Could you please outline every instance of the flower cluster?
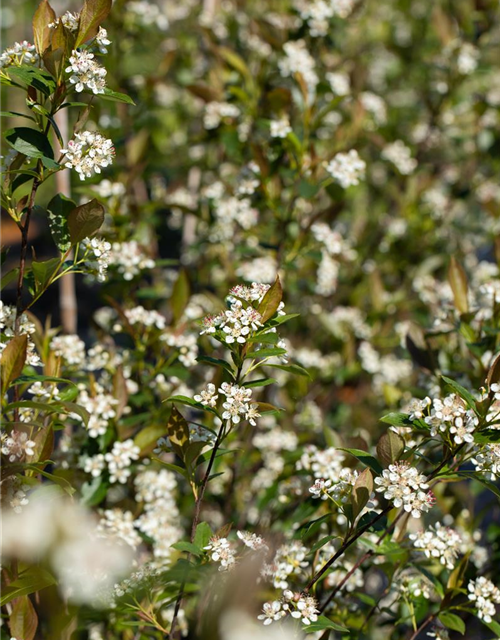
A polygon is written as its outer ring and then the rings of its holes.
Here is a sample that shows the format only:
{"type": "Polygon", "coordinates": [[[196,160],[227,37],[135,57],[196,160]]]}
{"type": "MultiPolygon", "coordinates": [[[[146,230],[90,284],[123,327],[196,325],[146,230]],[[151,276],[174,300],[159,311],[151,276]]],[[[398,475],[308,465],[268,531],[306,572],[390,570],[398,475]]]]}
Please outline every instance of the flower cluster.
{"type": "Polygon", "coordinates": [[[473,435],[479,422],[477,417],[472,410],[468,410],[463,400],[455,394],[451,394],[442,400],[438,398],[432,400],[432,404],[430,408],[430,414],[423,419],[431,427],[430,432],[432,436],[450,437],[455,444],[470,443],[474,441],[473,435]]]}
{"type": "Polygon", "coordinates": [[[111,243],[103,239],[94,237],[92,238],[88,238],[82,241],[81,246],[85,253],[85,263],[88,270],[96,272],[98,281],[101,282],[105,281],[108,267],[111,259],[111,243]]]}
{"type": "MultiPolygon", "coordinates": [[[[36,325],[31,321],[26,313],[21,313],[19,320],[19,324],[18,335],[28,335],[26,360],[27,364],[34,366],[41,366],[41,360],[36,350],[36,346],[31,336],[36,332],[36,325]]],[[[16,308],[12,305],[5,305],[0,299],[0,328],[2,335],[9,339],[16,335],[16,308]]],[[[0,344],[0,353],[2,353],[8,343],[2,341],[0,344]]]]}
{"type": "Polygon", "coordinates": [[[295,593],[288,589],[284,591],[281,599],[263,604],[263,613],[258,616],[258,619],[263,621],[263,625],[268,625],[275,621],[277,621],[290,614],[293,618],[300,619],[303,624],[308,625],[318,620],[319,613],[317,600],[312,596],[305,596],[299,593],[295,593]]]}
{"type": "Polygon", "coordinates": [[[352,149],[346,153],[338,153],[330,162],[325,165],[326,170],[336,182],[338,182],[344,189],[359,184],[360,180],[364,179],[365,174],[366,164],[359,156],[356,150],[352,149]]]}
{"type": "Polygon", "coordinates": [[[64,164],[67,168],[74,169],[78,173],[81,180],[91,177],[93,173],[101,173],[101,169],[110,166],[112,163],[115,152],[112,141],[106,138],[99,133],[88,131],[84,131],[81,133],[76,133],[73,139],[68,142],[67,148],[60,150],[64,155],[64,164]]]}
{"type": "Polygon", "coordinates": [[[241,420],[242,416],[253,425],[255,425],[255,419],[259,417],[258,408],[258,403],[251,403],[252,394],[252,390],[234,384],[223,382],[220,388],[219,392],[226,396],[226,400],[222,404],[223,411],[222,418],[237,425],[241,420]]]}
{"type": "Polygon", "coordinates": [[[477,610],[478,618],[488,623],[492,622],[492,618],[496,613],[496,609],[495,604],[500,604],[500,590],[490,580],[483,576],[479,576],[476,580],[471,580],[468,584],[468,597],[474,604],[477,610]]]}
{"type": "Polygon", "coordinates": [[[124,484],[126,483],[131,474],[130,464],[134,461],[139,459],[140,449],[131,438],[122,442],[116,441],[113,445],[112,450],[103,456],[108,465],[110,476],[110,481],[113,483],[118,482],[124,484]]]}
{"type": "Polygon", "coordinates": [[[376,492],[383,492],[385,498],[391,501],[396,508],[402,507],[415,518],[420,518],[422,512],[426,512],[430,510],[434,502],[434,498],[432,493],[428,491],[429,486],[427,482],[427,478],[414,467],[410,466],[407,462],[400,462],[395,464],[391,464],[388,469],[384,469],[382,475],[375,478],[376,492]]]}
{"type": "Polygon", "coordinates": [[[13,46],[6,49],[0,54],[0,68],[3,68],[11,66],[19,66],[23,64],[36,64],[38,57],[35,46],[27,41],[20,42],[16,42],[13,46]]]}
{"type": "Polygon", "coordinates": [[[107,70],[96,62],[94,54],[87,50],[79,51],[75,49],[69,59],[70,65],[66,68],[66,72],[72,74],[69,78],[70,83],[74,85],[77,92],[81,92],[85,89],[91,90],[95,95],[105,93],[106,83],[105,78],[107,74],[107,70]]]}
{"type": "Polygon", "coordinates": [[[430,526],[427,530],[416,533],[410,534],[410,538],[413,542],[415,548],[424,552],[427,558],[436,558],[447,568],[451,570],[453,569],[462,545],[462,539],[458,533],[453,529],[438,523],[434,526],[430,526]]]}
{"type": "Polygon", "coordinates": [[[210,559],[215,562],[219,563],[219,571],[225,571],[231,568],[235,564],[236,560],[235,556],[236,554],[235,550],[231,547],[231,543],[224,537],[220,538],[216,536],[211,538],[209,544],[203,548],[209,552],[210,559]]]}

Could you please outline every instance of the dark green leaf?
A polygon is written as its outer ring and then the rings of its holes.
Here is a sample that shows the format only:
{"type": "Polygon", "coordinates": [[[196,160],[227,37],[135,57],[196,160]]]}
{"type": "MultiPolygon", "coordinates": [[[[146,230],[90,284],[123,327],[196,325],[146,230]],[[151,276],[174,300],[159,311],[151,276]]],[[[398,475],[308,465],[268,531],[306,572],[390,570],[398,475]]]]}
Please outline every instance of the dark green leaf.
{"type": "Polygon", "coordinates": [[[383,469],[381,465],[378,460],[371,455],[364,451],[358,449],[352,448],[340,448],[340,450],[347,452],[355,457],[366,466],[370,468],[378,475],[382,474],[383,469]]]}
{"type": "Polygon", "coordinates": [[[19,152],[26,156],[34,158],[39,158],[47,168],[52,169],[58,168],[59,165],[54,161],[54,156],[52,148],[47,137],[39,131],[30,128],[22,127],[18,127],[7,131],[4,136],[9,145],[19,152]]]}

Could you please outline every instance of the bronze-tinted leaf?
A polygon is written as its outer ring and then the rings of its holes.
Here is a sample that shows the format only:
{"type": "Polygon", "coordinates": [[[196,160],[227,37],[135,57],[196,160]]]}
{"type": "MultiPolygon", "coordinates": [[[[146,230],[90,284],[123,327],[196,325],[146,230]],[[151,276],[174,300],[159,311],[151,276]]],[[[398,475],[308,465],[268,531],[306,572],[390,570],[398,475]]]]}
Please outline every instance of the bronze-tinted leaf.
{"type": "Polygon", "coordinates": [[[20,335],[12,338],[3,351],[1,359],[1,380],[2,394],[6,392],[11,382],[21,375],[26,360],[27,350],[27,345],[28,339],[26,335],[20,335]]]}
{"type": "Polygon", "coordinates": [[[72,244],[80,242],[94,233],[101,227],[104,221],[104,208],[102,204],[95,199],[78,207],[77,207],[69,214],[67,222],[69,234],[72,244]]]}
{"type": "Polygon", "coordinates": [[[80,15],[80,20],[78,32],[75,45],[77,47],[92,38],[97,34],[99,27],[106,18],[110,12],[112,4],[112,0],[86,0],[80,15]]]}
{"type": "Polygon", "coordinates": [[[399,459],[404,450],[404,440],[396,433],[393,430],[389,429],[380,439],[377,445],[377,455],[382,464],[386,467],[393,463],[399,459]]]}
{"type": "Polygon", "coordinates": [[[460,314],[467,313],[469,309],[468,298],[468,289],[467,278],[464,270],[455,257],[451,257],[448,273],[448,277],[449,283],[453,292],[455,306],[460,314]]]}
{"type": "Polygon", "coordinates": [[[368,501],[373,490],[373,476],[370,470],[367,468],[359,474],[352,491],[352,504],[353,518],[355,519],[361,512],[368,502],[368,501]]]}
{"type": "Polygon", "coordinates": [[[262,322],[264,323],[275,315],[283,296],[283,292],[279,276],[277,276],[274,283],[267,292],[259,305],[258,310],[262,317],[262,322]]]}
{"type": "Polygon", "coordinates": [[[33,640],[38,626],[38,618],[35,610],[28,596],[22,596],[14,601],[12,608],[12,612],[9,619],[10,632],[13,637],[25,640],[33,640]]]}
{"type": "Polygon", "coordinates": [[[50,45],[51,31],[49,24],[55,21],[56,15],[54,11],[47,0],[42,0],[36,10],[33,19],[33,26],[34,44],[39,55],[43,55],[50,45]]]}

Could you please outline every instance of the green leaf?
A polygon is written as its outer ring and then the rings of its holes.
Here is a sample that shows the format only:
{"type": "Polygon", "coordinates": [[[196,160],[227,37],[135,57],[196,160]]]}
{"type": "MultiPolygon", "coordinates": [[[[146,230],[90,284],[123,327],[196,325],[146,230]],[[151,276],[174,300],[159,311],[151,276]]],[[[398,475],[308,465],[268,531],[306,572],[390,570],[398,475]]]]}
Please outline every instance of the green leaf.
{"type": "Polygon", "coordinates": [[[274,348],[267,348],[261,349],[257,351],[253,351],[246,354],[248,358],[260,358],[276,356],[282,355],[286,354],[286,349],[276,347],[274,348]]]}
{"type": "Polygon", "coordinates": [[[52,8],[47,0],[42,0],[39,4],[35,12],[32,23],[33,27],[34,44],[39,55],[42,56],[43,54],[48,48],[50,44],[51,29],[49,28],[49,24],[55,21],[56,17],[55,11],[52,8]]]}
{"type": "Polygon", "coordinates": [[[52,376],[47,376],[39,374],[32,374],[28,375],[23,375],[18,377],[13,381],[12,386],[23,384],[31,384],[35,382],[50,382],[70,384],[71,385],[76,386],[75,383],[70,380],[58,377],[52,376]]]}
{"type": "Polygon", "coordinates": [[[500,638],[500,624],[494,620],[488,623],[483,620],[481,622],[495,634],[497,638],[500,638]]]}
{"type": "Polygon", "coordinates": [[[454,631],[456,631],[464,635],[466,628],[464,621],[460,617],[447,611],[439,613],[438,617],[442,624],[446,627],[454,631]]]}
{"type": "Polygon", "coordinates": [[[108,88],[104,88],[104,93],[99,94],[100,99],[116,102],[124,103],[132,105],[135,105],[135,102],[126,94],[121,93],[113,91],[108,88]]]}
{"type": "Polygon", "coordinates": [[[185,541],[181,541],[171,545],[171,548],[181,551],[187,552],[196,556],[200,556],[203,555],[203,552],[198,545],[185,541]]]}
{"type": "Polygon", "coordinates": [[[243,386],[247,388],[254,388],[268,386],[276,382],[276,379],[272,378],[262,378],[260,379],[244,383],[243,386]]]}
{"type": "Polygon", "coordinates": [[[457,475],[462,476],[469,479],[474,480],[478,482],[493,493],[500,499],[500,488],[493,482],[489,480],[483,476],[478,472],[457,471],[457,475]]]}
{"type": "Polygon", "coordinates": [[[47,137],[39,131],[25,127],[19,127],[8,130],[4,136],[9,145],[19,152],[28,157],[41,159],[44,166],[50,169],[55,169],[60,166],[54,160],[54,156],[52,148],[47,137]]]}
{"type": "Polygon", "coordinates": [[[16,281],[18,278],[19,273],[19,269],[20,268],[16,267],[7,272],[6,274],[2,275],[1,280],[1,288],[2,290],[12,282],[16,281]]]}
{"type": "Polygon", "coordinates": [[[445,376],[441,376],[442,380],[450,387],[452,388],[454,392],[467,402],[470,408],[474,410],[477,413],[476,401],[470,392],[462,386],[453,380],[445,376]]]}
{"type": "Polygon", "coordinates": [[[109,14],[112,6],[112,0],[85,0],[80,16],[79,27],[75,44],[75,48],[94,37],[97,33],[99,27],[109,14]]]}
{"type": "Polygon", "coordinates": [[[394,426],[411,426],[412,422],[409,419],[408,414],[404,413],[394,412],[384,415],[380,420],[380,421],[388,424],[394,426]]]}
{"type": "Polygon", "coordinates": [[[1,385],[2,395],[6,392],[10,385],[10,383],[21,375],[26,360],[28,339],[26,335],[15,336],[8,342],[1,355],[1,385]]]}
{"type": "Polygon", "coordinates": [[[51,199],[47,206],[47,210],[49,225],[53,240],[60,251],[65,253],[71,246],[71,241],[68,226],[68,220],[69,214],[77,207],[74,201],[62,194],[58,194],[51,199]]]}
{"type": "Polygon", "coordinates": [[[258,307],[258,310],[262,317],[262,323],[265,323],[273,317],[277,311],[283,295],[282,286],[278,275],[274,283],[266,293],[258,307]]]}
{"type": "Polygon", "coordinates": [[[195,534],[193,542],[198,548],[203,549],[207,546],[213,534],[212,530],[209,524],[205,522],[201,522],[196,528],[195,534]]]}
{"type": "Polygon", "coordinates": [[[222,359],[212,357],[208,356],[199,356],[197,359],[198,362],[209,364],[215,366],[219,366],[223,368],[227,371],[234,376],[233,369],[229,363],[222,359]]]}
{"type": "Polygon", "coordinates": [[[378,459],[380,460],[385,467],[387,467],[392,464],[400,458],[405,448],[404,440],[395,432],[389,429],[380,439],[376,447],[378,459]]]}
{"type": "Polygon", "coordinates": [[[313,633],[317,631],[321,631],[326,629],[330,629],[346,633],[348,633],[348,629],[338,624],[333,622],[325,616],[319,615],[317,621],[313,622],[309,625],[303,625],[302,630],[308,633],[313,633]]]}
{"type": "Polygon", "coordinates": [[[14,599],[39,591],[49,586],[56,584],[56,579],[46,570],[40,567],[34,566],[30,566],[27,570],[21,573],[18,578],[7,586],[3,588],[0,600],[0,605],[3,606],[14,599]]]}
{"type": "Polygon", "coordinates": [[[182,268],[179,272],[178,276],[173,288],[171,300],[171,304],[174,323],[178,323],[189,301],[190,295],[190,286],[186,271],[182,268]]]}
{"type": "Polygon", "coordinates": [[[61,263],[60,258],[54,258],[41,262],[33,261],[31,266],[35,281],[35,291],[38,292],[44,289],[51,279],[56,273],[61,263]]]}
{"type": "Polygon", "coordinates": [[[81,496],[82,494],[81,503],[86,506],[91,507],[98,506],[106,497],[109,486],[103,479],[102,477],[92,478],[92,482],[85,482],[81,488],[81,496]]]}
{"type": "Polygon", "coordinates": [[[140,431],[134,438],[134,444],[139,447],[142,453],[151,448],[151,446],[155,445],[158,439],[162,437],[166,436],[166,430],[165,426],[155,425],[149,425],[140,431]]]}
{"type": "Polygon", "coordinates": [[[196,407],[204,411],[205,407],[197,402],[192,398],[186,396],[180,395],[174,395],[176,396],[171,396],[163,402],[178,402],[185,405],[192,406],[196,407]]]}
{"type": "Polygon", "coordinates": [[[370,468],[379,476],[383,471],[382,467],[378,460],[371,455],[364,451],[358,449],[352,448],[339,448],[339,449],[348,453],[355,457],[366,466],[370,468]]]}
{"type": "Polygon", "coordinates": [[[104,208],[98,200],[94,199],[74,209],[70,213],[68,217],[68,228],[69,234],[72,244],[80,242],[94,233],[101,227],[104,221],[104,208]]]}
{"type": "Polygon", "coordinates": [[[36,67],[30,66],[20,66],[18,67],[9,67],[8,70],[9,75],[13,76],[26,84],[36,89],[48,97],[56,91],[56,83],[53,77],[48,73],[36,67]]]}
{"type": "Polygon", "coordinates": [[[283,370],[293,374],[305,377],[311,378],[311,376],[307,370],[303,367],[297,364],[267,364],[266,362],[265,367],[271,367],[283,370]]]}

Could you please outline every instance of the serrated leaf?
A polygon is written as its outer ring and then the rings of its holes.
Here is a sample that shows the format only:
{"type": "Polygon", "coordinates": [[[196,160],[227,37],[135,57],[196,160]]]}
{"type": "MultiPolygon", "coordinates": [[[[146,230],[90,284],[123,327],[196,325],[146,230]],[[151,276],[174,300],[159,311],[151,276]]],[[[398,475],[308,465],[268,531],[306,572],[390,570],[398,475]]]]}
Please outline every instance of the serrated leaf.
{"type": "Polygon", "coordinates": [[[94,234],[102,225],[104,221],[104,208],[98,200],[94,199],[72,210],[68,216],[68,230],[72,244],[75,244],[94,234]]]}

